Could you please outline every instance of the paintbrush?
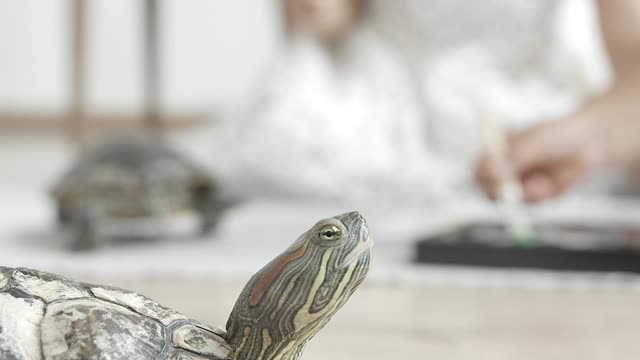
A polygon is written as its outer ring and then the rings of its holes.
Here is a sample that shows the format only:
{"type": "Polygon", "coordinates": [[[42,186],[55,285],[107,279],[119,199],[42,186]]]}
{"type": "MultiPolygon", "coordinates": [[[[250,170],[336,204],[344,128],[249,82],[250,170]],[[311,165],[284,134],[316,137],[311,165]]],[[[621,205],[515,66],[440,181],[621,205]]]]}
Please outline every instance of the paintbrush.
{"type": "MultiPolygon", "coordinates": [[[[527,246],[532,244],[535,240],[535,232],[530,218],[526,211],[522,187],[520,183],[513,172],[509,171],[499,180],[497,191],[497,203],[505,227],[513,237],[514,241],[520,245],[527,246]]],[[[504,164],[508,162],[508,146],[505,132],[498,124],[495,117],[487,115],[482,119],[486,144],[486,150],[490,160],[504,164]]]]}

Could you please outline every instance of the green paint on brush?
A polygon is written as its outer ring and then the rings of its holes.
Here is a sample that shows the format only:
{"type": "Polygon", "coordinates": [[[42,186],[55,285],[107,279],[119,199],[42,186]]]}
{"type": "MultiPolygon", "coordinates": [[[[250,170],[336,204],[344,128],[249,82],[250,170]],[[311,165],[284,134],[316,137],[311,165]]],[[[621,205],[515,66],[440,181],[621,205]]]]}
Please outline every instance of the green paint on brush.
{"type": "Polygon", "coordinates": [[[530,247],[536,244],[536,233],[532,227],[522,227],[520,228],[512,230],[511,234],[516,244],[522,247],[530,247]]]}

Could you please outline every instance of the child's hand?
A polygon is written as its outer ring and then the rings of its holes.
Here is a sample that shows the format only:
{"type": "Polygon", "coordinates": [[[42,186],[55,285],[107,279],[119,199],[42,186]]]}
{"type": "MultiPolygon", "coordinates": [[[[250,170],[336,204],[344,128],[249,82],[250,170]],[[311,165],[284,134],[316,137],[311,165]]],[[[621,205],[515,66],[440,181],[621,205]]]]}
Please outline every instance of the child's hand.
{"type": "Polygon", "coordinates": [[[521,181],[526,201],[538,201],[553,197],[559,194],[599,167],[602,163],[602,147],[594,133],[593,126],[588,122],[570,118],[551,123],[539,125],[521,132],[511,134],[508,139],[509,145],[509,158],[507,163],[502,163],[497,159],[493,159],[484,154],[480,159],[476,168],[476,177],[486,193],[493,199],[496,195],[496,191],[501,180],[507,177],[510,172],[521,181]]]}
{"type": "Polygon", "coordinates": [[[539,125],[509,136],[509,157],[507,163],[501,163],[482,154],[476,166],[476,178],[490,198],[495,198],[498,183],[510,173],[521,181],[526,201],[536,202],[557,196],[593,172],[609,165],[629,165],[640,159],[640,104],[636,96],[640,93],[640,76],[636,77],[631,76],[617,85],[607,94],[586,105],[583,109],[575,114],[557,121],[539,125]]]}

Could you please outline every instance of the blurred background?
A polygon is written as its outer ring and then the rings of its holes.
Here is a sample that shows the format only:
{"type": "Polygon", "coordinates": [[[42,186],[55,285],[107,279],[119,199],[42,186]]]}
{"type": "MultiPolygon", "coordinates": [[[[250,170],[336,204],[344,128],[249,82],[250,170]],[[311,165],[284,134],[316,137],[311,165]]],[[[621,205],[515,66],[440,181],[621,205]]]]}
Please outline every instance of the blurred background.
{"type": "Polygon", "coordinates": [[[504,359],[570,358],[593,359],[632,359],[640,353],[636,339],[640,318],[635,308],[640,296],[638,243],[640,208],[632,178],[623,168],[606,169],[556,198],[529,206],[515,201],[542,238],[532,247],[522,247],[508,234],[510,212],[487,198],[476,179],[478,159],[492,147],[492,136],[547,123],[579,110],[587,100],[609,91],[615,78],[602,38],[595,0],[449,2],[445,1],[247,0],[239,1],[169,0],[0,0],[0,265],[29,267],[128,288],[156,299],[208,324],[222,326],[245,280],[320,219],[356,209],[364,214],[376,239],[375,262],[365,285],[308,348],[305,359],[471,358],[504,359]],[[467,226],[489,227],[507,222],[505,231],[475,234],[467,226]],[[470,249],[457,241],[479,243],[470,249]]]}

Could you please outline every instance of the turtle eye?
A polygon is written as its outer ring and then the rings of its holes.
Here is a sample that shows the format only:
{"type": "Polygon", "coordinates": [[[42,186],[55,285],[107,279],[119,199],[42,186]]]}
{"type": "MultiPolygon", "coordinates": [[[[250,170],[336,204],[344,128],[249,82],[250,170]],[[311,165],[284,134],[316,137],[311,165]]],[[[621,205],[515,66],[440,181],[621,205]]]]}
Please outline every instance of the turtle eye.
{"type": "Polygon", "coordinates": [[[334,241],[340,238],[342,234],[341,230],[336,226],[332,225],[331,225],[323,227],[320,231],[319,236],[321,240],[328,241],[334,241]]]}

